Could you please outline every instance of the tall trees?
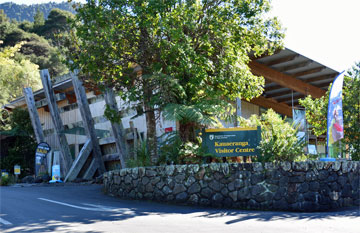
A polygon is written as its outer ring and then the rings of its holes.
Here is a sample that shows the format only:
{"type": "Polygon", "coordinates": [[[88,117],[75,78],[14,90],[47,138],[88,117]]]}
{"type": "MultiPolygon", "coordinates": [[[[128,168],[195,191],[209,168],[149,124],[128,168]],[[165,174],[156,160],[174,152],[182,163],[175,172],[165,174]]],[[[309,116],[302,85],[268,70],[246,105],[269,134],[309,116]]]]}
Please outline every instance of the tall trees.
{"type": "MultiPolygon", "coordinates": [[[[18,44],[13,47],[8,47],[0,51],[0,106],[1,106],[18,97],[22,96],[22,87],[31,87],[35,90],[41,88],[41,83],[39,73],[38,66],[25,59],[16,59],[15,56],[16,52],[20,49],[22,44],[18,44]]],[[[9,129],[10,125],[10,117],[8,112],[4,109],[0,109],[0,130],[5,130],[9,129]]]]}
{"type": "Polygon", "coordinates": [[[5,15],[0,16],[4,18],[0,24],[0,37],[3,41],[0,47],[13,46],[21,42],[26,41],[27,43],[22,46],[20,50],[16,55],[20,59],[25,59],[39,65],[40,69],[49,69],[51,75],[55,77],[56,76],[66,73],[68,70],[62,61],[64,59],[62,46],[57,46],[55,39],[56,35],[63,33],[65,34],[68,27],[67,20],[68,17],[72,17],[71,13],[56,9],[51,12],[49,19],[45,21],[42,13],[38,11],[37,18],[34,24],[27,21],[19,23],[8,21],[5,15]]]}
{"type": "Polygon", "coordinates": [[[69,1],[65,1],[58,3],[54,1],[46,3],[26,5],[24,4],[17,4],[10,1],[3,3],[0,4],[0,9],[1,9],[7,14],[10,19],[14,19],[20,22],[26,20],[32,22],[34,21],[34,17],[37,13],[38,11],[42,13],[43,15],[43,19],[48,17],[49,14],[52,9],[56,8],[68,11],[72,13],[76,13],[72,6],[72,3],[69,3],[69,1]]]}
{"type": "Polygon", "coordinates": [[[67,21],[75,16],[70,12],[55,8],[51,10],[47,19],[44,23],[37,31],[38,34],[48,39],[51,39],[54,44],[55,44],[56,36],[57,34],[66,33],[70,30],[70,26],[67,21]]]}
{"type": "Polygon", "coordinates": [[[34,27],[37,28],[42,27],[44,25],[45,21],[44,15],[43,12],[40,11],[39,8],[38,8],[35,15],[34,16],[34,27]]]}
{"type": "Polygon", "coordinates": [[[41,83],[39,73],[38,66],[25,59],[18,60],[14,58],[15,53],[21,48],[22,44],[18,44],[13,47],[8,47],[0,51],[0,105],[6,104],[9,101],[15,98],[22,96],[22,87],[31,87],[34,89],[38,89],[41,87],[41,83]]]}
{"type": "Polygon", "coordinates": [[[73,68],[80,68],[87,82],[113,87],[120,91],[124,100],[138,101],[147,117],[147,137],[154,151],[156,147],[155,111],[166,110],[168,115],[176,118],[180,124],[180,133],[185,141],[190,139],[199,123],[210,122],[220,113],[226,113],[224,106],[231,107],[227,100],[233,100],[237,97],[248,99],[258,96],[262,93],[264,81],[262,77],[253,76],[247,65],[250,51],[258,55],[266,52],[271,53],[279,45],[283,35],[277,20],[273,18],[267,18],[263,15],[270,9],[268,1],[210,0],[199,1],[191,0],[177,0],[159,1],[137,0],[122,1],[108,0],[90,0],[79,8],[73,26],[76,30],[76,37],[72,42],[75,45],[70,53],[73,68]],[[194,118],[207,121],[194,122],[194,118]]]}
{"type": "Polygon", "coordinates": [[[5,14],[3,9],[0,9],[0,24],[8,21],[8,19],[6,15],[7,14],[5,14]]]}

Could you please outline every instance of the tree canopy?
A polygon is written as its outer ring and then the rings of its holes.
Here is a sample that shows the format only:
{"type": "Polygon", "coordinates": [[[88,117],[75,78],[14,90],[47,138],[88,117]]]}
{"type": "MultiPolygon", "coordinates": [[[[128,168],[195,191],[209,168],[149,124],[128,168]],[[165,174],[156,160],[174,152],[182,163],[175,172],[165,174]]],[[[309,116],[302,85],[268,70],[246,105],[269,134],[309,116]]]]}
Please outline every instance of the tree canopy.
{"type": "MultiPolygon", "coordinates": [[[[263,91],[264,79],[253,75],[247,65],[250,53],[257,55],[272,52],[281,45],[282,31],[276,18],[266,18],[265,14],[271,8],[268,1],[217,0],[213,1],[179,0],[156,1],[140,0],[118,1],[112,0],[89,0],[78,9],[73,27],[76,31],[71,42],[74,46],[70,52],[71,66],[80,70],[85,77],[85,81],[115,88],[122,94],[124,100],[138,101],[147,115],[148,127],[148,138],[154,137],[155,117],[150,115],[156,110],[172,109],[168,113],[174,117],[183,116],[180,120],[180,131],[192,131],[197,124],[189,121],[192,115],[203,115],[200,119],[211,118],[225,111],[224,105],[230,107],[228,101],[237,97],[250,99],[260,95],[263,91]]],[[[190,140],[185,134],[183,140],[190,140]]]]}
{"type": "Polygon", "coordinates": [[[38,22],[43,15],[39,10],[36,16],[38,19],[33,23],[26,21],[19,23],[15,21],[9,21],[6,15],[2,12],[0,12],[0,17],[4,18],[0,23],[0,37],[3,41],[1,47],[13,46],[24,41],[26,42],[15,55],[15,57],[22,57],[18,59],[30,60],[32,62],[38,65],[40,69],[49,69],[51,76],[57,76],[69,72],[66,66],[63,62],[64,56],[62,55],[64,48],[57,45],[57,35],[66,35],[68,28],[67,19],[72,17],[71,13],[57,9],[53,9],[50,13],[49,17],[46,21],[42,17],[42,22],[38,22]]]}
{"type": "Polygon", "coordinates": [[[22,91],[23,87],[31,87],[36,90],[41,88],[41,84],[38,67],[36,64],[34,64],[28,60],[24,59],[19,60],[15,58],[15,54],[21,47],[23,43],[22,44],[18,44],[13,47],[8,47],[0,51],[0,105],[6,104],[7,102],[12,100],[18,97],[22,96],[22,91]]]}

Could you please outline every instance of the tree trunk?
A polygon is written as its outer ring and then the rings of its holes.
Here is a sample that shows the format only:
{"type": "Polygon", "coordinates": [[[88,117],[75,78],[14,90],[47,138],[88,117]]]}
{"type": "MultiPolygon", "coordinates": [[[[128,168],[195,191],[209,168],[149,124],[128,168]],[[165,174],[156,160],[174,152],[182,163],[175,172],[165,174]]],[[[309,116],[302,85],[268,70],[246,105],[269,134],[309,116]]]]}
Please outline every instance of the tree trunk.
{"type": "Polygon", "coordinates": [[[196,142],[195,125],[196,124],[189,122],[191,123],[185,123],[179,122],[179,133],[180,137],[183,142],[196,142]]]}
{"type": "Polygon", "coordinates": [[[147,147],[148,151],[150,154],[151,158],[151,162],[156,163],[157,159],[158,159],[157,150],[156,126],[156,120],[154,108],[151,104],[151,100],[153,91],[149,82],[149,80],[144,80],[143,84],[144,92],[144,107],[146,119],[147,133],[147,147]]]}
{"type": "Polygon", "coordinates": [[[156,162],[158,158],[157,151],[157,147],[156,128],[156,121],[155,114],[154,110],[150,107],[145,105],[146,118],[147,128],[147,141],[148,151],[150,152],[151,160],[152,162],[156,162]]]}

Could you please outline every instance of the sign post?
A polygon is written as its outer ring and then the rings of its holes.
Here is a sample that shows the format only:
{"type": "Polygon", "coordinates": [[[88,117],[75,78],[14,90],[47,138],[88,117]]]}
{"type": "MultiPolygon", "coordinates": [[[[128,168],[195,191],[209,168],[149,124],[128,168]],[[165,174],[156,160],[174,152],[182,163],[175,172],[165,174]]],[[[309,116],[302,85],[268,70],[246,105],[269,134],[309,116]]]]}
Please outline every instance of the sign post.
{"type": "Polygon", "coordinates": [[[51,150],[50,146],[46,143],[44,142],[40,142],[42,143],[39,143],[36,149],[35,158],[35,174],[36,178],[39,174],[43,174],[46,173],[47,169],[46,170],[47,164],[46,157],[50,150],[51,150]]]}
{"type": "Polygon", "coordinates": [[[55,183],[59,182],[60,183],[62,182],[60,178],[60,166],[59,164],[57,165],[53,165],[52,168],[52,179],[48,182],[51,183],[55,183]]]}
{"type": "Polygon", "coordinates": [[[207,149],[207,152],[216,156],[217,157],[228,157],[247,156],[260,155],[257,148],[260,142],[261,138],[261,127],[253,128],[244,128],[236,127],[234,128],[205,129],[202,133],[203,141],[203,147],[207,149]]]}
{"type": "Polygon", "coordinates": [[[20,175],[21,171],[21,167],[18,165],[14,165],[14,173],[16,177],[16,183],[18,179],[18,175],[20,175]]]}

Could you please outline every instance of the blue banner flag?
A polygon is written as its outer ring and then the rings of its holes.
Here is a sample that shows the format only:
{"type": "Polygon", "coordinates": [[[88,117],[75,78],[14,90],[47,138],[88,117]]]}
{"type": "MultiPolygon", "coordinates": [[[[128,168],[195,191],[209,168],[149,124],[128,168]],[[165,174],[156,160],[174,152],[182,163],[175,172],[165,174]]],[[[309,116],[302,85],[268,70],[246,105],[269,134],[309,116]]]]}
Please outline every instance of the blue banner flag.
{"type": "Polygon", "coordinates": [[[330,92],[328,105],[327,122],[327,149],[329,154],[329,147],[332,147],[334,143],[343,138],[344,138],[343,119],[342,100],[342,96],[343,82],[345,73],[344,71],[338,75],[335,79],[332,85],[330,92]]]}

